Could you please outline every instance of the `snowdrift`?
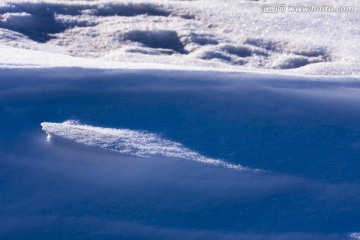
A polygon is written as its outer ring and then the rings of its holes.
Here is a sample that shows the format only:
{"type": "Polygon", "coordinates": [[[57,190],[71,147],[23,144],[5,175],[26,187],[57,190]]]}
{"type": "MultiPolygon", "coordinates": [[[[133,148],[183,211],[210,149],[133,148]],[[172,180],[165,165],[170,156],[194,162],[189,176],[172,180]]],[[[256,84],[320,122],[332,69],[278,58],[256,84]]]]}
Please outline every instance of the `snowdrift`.
{"type": "Polygon", "coordinates": [[[222,166],[228,168],[240,170],[244,169],[242,166],[226,163],[220,160],[208,158],[190,150],[178,143],[163,139],[153,134],[125,129],[114,129],[94,127],[85,125],[80,125],[73,121],[67,121],[63,123],[49,123],[45,122],[41,123],[42,128],[48,135],[48,140],[50,141],[55,138],[60,138],[93,147],[103,149],[120,153],[120,154],[148,158],[152,156],[165,157],[182,158],[188,160],[196,161],[213,165],[222,166]]]}

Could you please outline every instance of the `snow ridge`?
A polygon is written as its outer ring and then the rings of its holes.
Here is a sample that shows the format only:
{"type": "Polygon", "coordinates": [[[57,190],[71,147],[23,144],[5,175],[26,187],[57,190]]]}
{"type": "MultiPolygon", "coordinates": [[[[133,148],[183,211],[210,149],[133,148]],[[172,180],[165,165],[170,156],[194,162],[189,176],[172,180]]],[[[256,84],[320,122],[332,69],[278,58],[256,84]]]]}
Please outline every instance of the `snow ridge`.
{"type": "Polygon", "coordinates": [[[180,158],[232,169],[239,170],[249,170],[242,166],[228,163],[221,160],[208,158],[185,147],[182,144],[161,138],[155,134],[145,132],[126,129],[119,129],[96,127],[80,124],[76,121],[70,121],[59,123],[55,123],[45,122],[41,123],[42,128],[48,135],[48,141],[55,137],[59,137],[71,141],[89,146],[116,152],[124,155],[141,157],[146,158],[157,156],[180,158]]]}

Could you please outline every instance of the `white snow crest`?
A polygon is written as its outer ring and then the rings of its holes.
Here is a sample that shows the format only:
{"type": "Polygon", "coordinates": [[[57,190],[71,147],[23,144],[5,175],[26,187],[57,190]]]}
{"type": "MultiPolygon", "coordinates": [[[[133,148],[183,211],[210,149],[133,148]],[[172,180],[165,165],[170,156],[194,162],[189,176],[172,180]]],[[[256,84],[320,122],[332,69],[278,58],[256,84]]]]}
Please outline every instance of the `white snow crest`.
{"type": "Polygon", "coordinates": [[[356,240],[360,240],[360,232],[355,232],[357,233],[351,233],[349,236],[350,238],[356,240]]]}
{"type": "Polygon", "coordinates": [[[237,170],[248,170],[248,169],[240,165],[231,164],[217,159],[208,158],[185,147],[182,144],[161,138],[155,134],[145,132],[126,129],[119,129],[96,127],[78,124],[79,122],[70,120],[62,123],[55,123],[45,122],[41,123],[42,129],[48,134],[47,138],[50,142],[53,137],[58,137],[78,143],[86,145],[91,147],[95,147],[119,153],[124,155],[142,157],[147,158],[157,156],[180,158],[188,160],[195,161],[237,170]]]}

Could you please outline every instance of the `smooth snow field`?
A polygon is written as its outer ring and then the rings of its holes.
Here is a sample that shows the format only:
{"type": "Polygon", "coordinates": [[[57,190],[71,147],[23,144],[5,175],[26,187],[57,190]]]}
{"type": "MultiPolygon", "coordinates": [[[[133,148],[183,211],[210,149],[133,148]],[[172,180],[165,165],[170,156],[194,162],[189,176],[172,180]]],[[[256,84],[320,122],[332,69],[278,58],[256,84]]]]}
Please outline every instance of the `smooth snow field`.
{"type": "Polygon", "coordinates": [[[130,239],[167,240],[360,240],[360,63],[360,17],[358,0],[168,0],[87,0],[2,0],[0,4],[0,240],[130,239]],[[300,6],[327,5],[353,8],[347,12],[299,12],[265,13],[264,5],[285,3],[300,6]]]}

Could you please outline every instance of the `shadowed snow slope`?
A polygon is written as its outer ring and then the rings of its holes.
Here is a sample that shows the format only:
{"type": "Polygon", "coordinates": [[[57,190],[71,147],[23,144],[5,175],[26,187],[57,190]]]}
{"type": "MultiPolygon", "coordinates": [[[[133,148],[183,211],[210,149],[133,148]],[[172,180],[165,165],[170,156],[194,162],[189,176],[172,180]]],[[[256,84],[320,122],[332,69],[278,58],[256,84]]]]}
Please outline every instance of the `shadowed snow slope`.
{"type": "MultiPolygon", "coordinates": [[[[38,55],[45,58],[31,61],[34,51],[24,55],[10,56],[0,74],[0,239],[17,239],[86,239],[174,239],[257,240],[261,239],[332,240],[357,239],[360,225],[360,108],[359,79],[355,78],[306,77],[188,69],[172,69],[163,65],[119,65],[121,69],[105,69],[93,62],[54,54],[38,55]],[[233,171],[242,166],[266,171],[233,171]],[[55,144],[48,143],[44,130],[48,132],[55,144]],[[79,119],[83,123],[63,122],[69,119],[79,119]],[[66,67],[72,64],[83,67],[66,67]]],[[[243,49],[231,49],[239,54],[244,54],[243,49]]]]}
{"type": "Polygon", "coordinates": [[[359,0],[172,0],[0,0],[0,240],[62,240],[66,239],[125,240],[204,240],[349,240],[360,240],[360,40],[359,0]],[[307,6],[354,6],[353,12],[302,12],[262,13],[264,4],[281,4],[307,6]]]}
{"type": "Polygon", "coordinates": [[[125,155],[143,157],[161,156],[179,158],[230,168],[239,170],[243,169],[240,165],[228,164],[222,161],[205,157],[184,147],[180,144],[167,140],[162,139],[154,134],[129,130],[127,129],[114,129],[95,127],[84,125],[80,125],[73,121],[68,121],[63,123],[49,123],[45,122],[41,123],[42,129],[49,135],[48,138],[50,140],[55,137],[59,137],[90,146],[111,151],[114,151],[125,155]]]}

